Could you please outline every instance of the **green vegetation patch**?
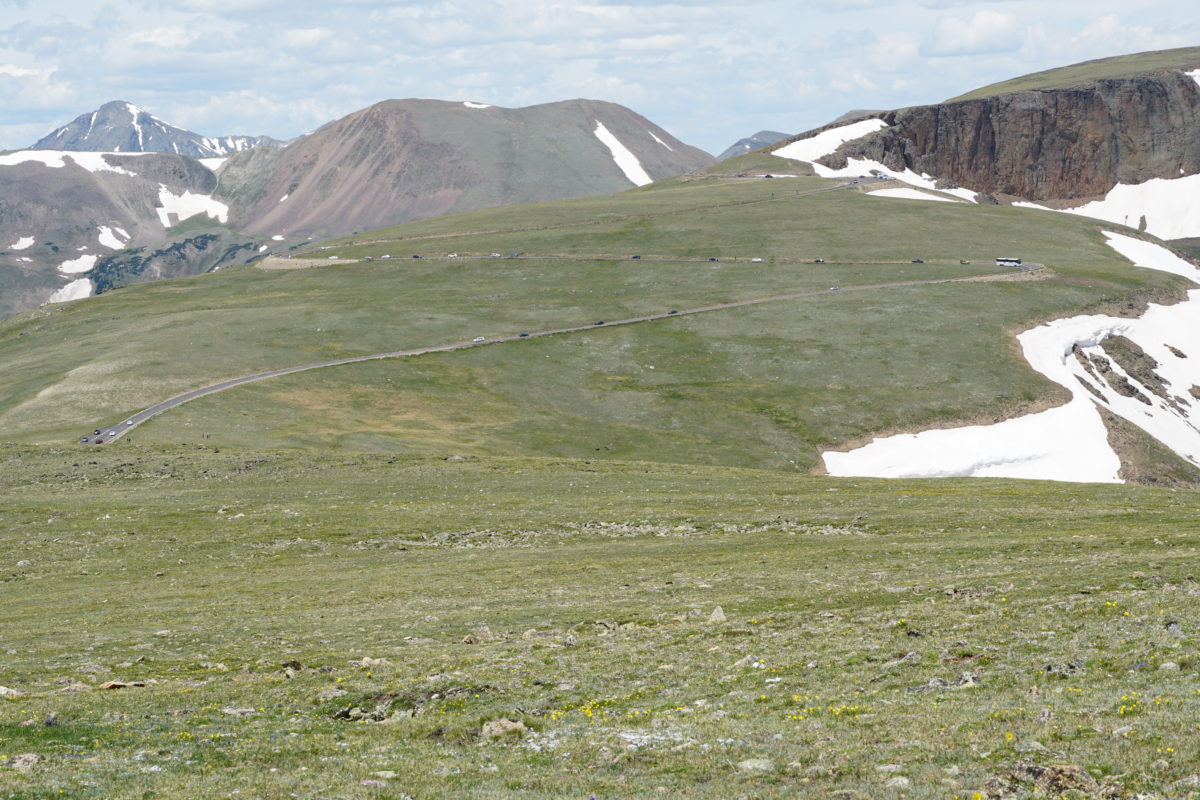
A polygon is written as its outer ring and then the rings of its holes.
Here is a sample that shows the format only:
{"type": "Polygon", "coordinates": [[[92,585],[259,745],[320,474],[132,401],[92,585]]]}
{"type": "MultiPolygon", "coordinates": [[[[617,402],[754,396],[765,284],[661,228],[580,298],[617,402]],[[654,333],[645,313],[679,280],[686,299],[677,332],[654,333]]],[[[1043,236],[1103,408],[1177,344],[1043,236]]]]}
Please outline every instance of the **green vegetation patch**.
{"type": "Polygon", "coordinates": [[[1035,73],[983,87],[951,99],[946,102],[954,102],[1012,92],[1070,88],[1096,80],[1126,78],[1148,73],[1172,69],[1186,70],[1200,66],[1200,47],[1189,47],[1119,56],[1083,62],[1069,66],[1035,73]]]}
{"type": "Polygon", "coordinates": [[[1198,735],[1195,492],[1007,481],[871,481],[797,477],[774,472],[569,459],[441,459],[204,449],[162,449],[124,443],[92,453],[8,446],[0,451],[4,608],[0,711],[0,789],[5,796],[110,798],[251,796],[392,797],[714,797],[879,796],[903,788],[910,798],[968,797],[1006,780],[1031,794],[1038,777],[1024,765],[1076,767],[1105,794],[1184,795],[1200,754],[1198,735]]]}

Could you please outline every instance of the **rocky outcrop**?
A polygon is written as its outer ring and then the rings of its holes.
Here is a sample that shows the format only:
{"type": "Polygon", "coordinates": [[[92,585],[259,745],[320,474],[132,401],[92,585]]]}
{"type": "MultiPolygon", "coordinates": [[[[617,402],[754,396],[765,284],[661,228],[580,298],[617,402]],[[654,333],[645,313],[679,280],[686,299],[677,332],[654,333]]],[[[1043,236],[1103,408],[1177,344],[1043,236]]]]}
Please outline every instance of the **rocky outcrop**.
{"type": "Polygon", "coordinates": [[[1154,178],[1172,178],[1200,173],[1200,84],[1180,69],[1127,78],[1098,80],[1079,87],[1016,92],[935,105],[908,108],[874,115],[890,124],[888,128],[846,144],[820,162],[832,167],[844,167],[848,158],[872,160],[898,170],[909,169],[980,191],[1035,200],[1060,200],[1101,196],[1118,183],[1135,184],[1154,178]]]}

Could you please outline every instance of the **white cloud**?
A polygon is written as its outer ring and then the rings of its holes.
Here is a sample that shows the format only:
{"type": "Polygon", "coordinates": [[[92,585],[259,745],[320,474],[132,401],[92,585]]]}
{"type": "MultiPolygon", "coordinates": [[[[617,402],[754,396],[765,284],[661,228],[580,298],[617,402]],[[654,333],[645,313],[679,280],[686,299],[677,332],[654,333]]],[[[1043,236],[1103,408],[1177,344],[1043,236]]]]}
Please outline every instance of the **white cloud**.
{"type": "Polygon", "coordinates": [[[921,54],[931,56],[956,56],[1011,52],[1019,50],[1021,46],[1020,30],[1015,16],[990,9],[979,9],[969,18],[943,17],[938,19],[933,29],[921,45],[921,54]]]}

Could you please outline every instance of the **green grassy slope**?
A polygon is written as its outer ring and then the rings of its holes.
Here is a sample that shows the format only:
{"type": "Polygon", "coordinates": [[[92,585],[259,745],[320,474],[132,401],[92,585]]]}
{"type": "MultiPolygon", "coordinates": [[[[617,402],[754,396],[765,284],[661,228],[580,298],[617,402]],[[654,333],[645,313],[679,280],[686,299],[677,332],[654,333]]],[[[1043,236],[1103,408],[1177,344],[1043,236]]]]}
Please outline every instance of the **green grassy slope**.
{"type": "Polygon", "coordinates": [[[1131,267],[1102,244],[1094,221],[1015,208],[878,199],[853,191],[806,193],[837,184],[812,178],[765,180],[712,176],[672,181],[610,197],[474,213],[408,225],[332,244],[341,257],[392,254],[393,259],[286,272],[240,269],[113,292],[83,303],[45,310],[0,324],[0,359],[8,379],[0,394],[0,422],[11,439],[62,441],[188,388],[272,367],[595,321],[791,292],[991,273],[990,258],[1014,252],[1054,267],[1055,280],[1002,284],[978,283],[847,291],[756,307],[399,361],[330,369],[250,386],[194,402],[137,430],[138,441],[213,441],[261,446],[294,445],[438,453],[595,455],[638,459],[808,469],[817,465],[817,450],[883,431],[969,419],[992,419],[1054,399],[1057,389],[1027,369],[1011,335],[1032,323],[1134,295],[1174,289],[1179,279],[1131,267]],[[523,252],[528,259],[406,257],[407,254],[523,252]],[[551,253],[591,256],[568,260],[535,257],[551,253]]]}
{"type": "MultiPolygon", "coordinates": [[[[1077,765],[1112,791],[1057,791],[1054,796],[1188,796],[1176,783],[1197,772],[1197,641],[1195,493],[1130,487],[995,481],[835,481],[762,471],[542,459],[443,460],[151,447],[123,442],[81,458],[70,449],[0,447],[0,546],[4,551],[1,684],[24,695],[0,701],[0,794],[20,798],[264,797],[403,798],[695,797],[884,797],[898,775],[912,800],[970,796],[1023,763],[1077,765]],[[519,720],[528,730],[493,740],[480,735],[483,723],[500,718],[519,720]],[[42,759],[26,772],[9,768],[29,754],[42,759]],[[388,724],[345,719],[354,709],[388,724]],[[110,679],[145,685],[102,691],[110,679]],[[725,621],[706,622],[719,605],[725,621]]],[[[1030,796],[1035,781],[1025,776],[1012,794],[1030,796]]]]}
{"type": "Polygon", "coordinates": [[[1065,67],[1048,70],[989,85],[950,99],[946,103],[1018,91],[1070,88],[1093,80],[1123,78],[1166,69],[1192,69],[1200,66],[1200,47],[1189,47],[1119,56],[1083,62],[1065,67]]]}

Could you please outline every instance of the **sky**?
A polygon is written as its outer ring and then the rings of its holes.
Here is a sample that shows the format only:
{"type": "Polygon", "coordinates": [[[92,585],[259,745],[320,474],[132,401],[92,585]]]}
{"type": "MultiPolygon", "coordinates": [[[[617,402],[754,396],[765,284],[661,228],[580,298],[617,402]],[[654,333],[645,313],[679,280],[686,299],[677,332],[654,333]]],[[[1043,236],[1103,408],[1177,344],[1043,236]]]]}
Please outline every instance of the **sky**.
{"type": "Polygon", "coordinates": [[[0,0],[0,150],[24,148],[54,129],[110,100],[128,100],[173,124],[204,135],[263,134],[286,140],[383,99],[415,97],[477,101],[511,108],[580,97],[618,102],[646,116],[684,141],[715,154],[760,129],[797,133],[825,124],[850,109],[883,109],[938,102],[989,83],[1079,61],[1141,51],[1200,45],[1200,19],[1191,0],[907,0],[433,0],[429,2],[361,0],[0,0]]]}

